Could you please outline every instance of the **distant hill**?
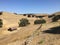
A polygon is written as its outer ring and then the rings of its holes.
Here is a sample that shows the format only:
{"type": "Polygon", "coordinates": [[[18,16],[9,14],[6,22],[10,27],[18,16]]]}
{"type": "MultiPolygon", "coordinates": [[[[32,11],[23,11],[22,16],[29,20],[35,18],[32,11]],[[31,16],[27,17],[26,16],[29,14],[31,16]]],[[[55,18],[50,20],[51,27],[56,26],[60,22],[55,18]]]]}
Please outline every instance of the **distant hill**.
{"type": "Polygon", "coordinates": [[[60,15],[60,12],[54,12],[56,13],[52,13],[55,15],[60,15]]]}
{"type": "Polygon", "coordinates": [[[9,13],[9,12],[0,12],[0,19],[2,19],[3,20],[3,22],[6,27],[7,25],[10,27],[10,24],[12,26],[14,25],[15,26],[15,25],[18,25],[19,20],[23,18],[27,18],[31,23],[34,23],[34,20],[36,20],[36,19],[40,19],[40,17],[43,17],[43,19],[45,19],[46,21],[48,21],[48,22],[52,22],[50,21],[52,19],[52,17],[54,17],[54,15],[60,15],[60,12],[53,13],[51,16],[50,14],[45,14],[43,13],[43,14],[26,14],[26,16],[24,16],[24,14],[18,14],[17,15],[15,13],[9,13]],[[50,16],[51,18],[49,18],[50,16]],[[30,15],[28,16],[28,15],[30,15]],[[29,17],[29,16],[31,16],[29,17]],[[34,15],[34,16],[33,15],[34,15]],[[37,17],[37,18],[36,18],[37,17]]]}

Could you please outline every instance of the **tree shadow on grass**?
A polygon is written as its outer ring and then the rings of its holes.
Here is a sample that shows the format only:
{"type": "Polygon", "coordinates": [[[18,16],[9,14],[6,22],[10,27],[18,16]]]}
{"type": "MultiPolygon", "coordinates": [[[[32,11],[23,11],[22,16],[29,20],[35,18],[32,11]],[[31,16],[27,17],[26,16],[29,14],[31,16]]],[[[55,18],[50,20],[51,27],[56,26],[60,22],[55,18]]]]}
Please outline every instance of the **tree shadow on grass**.
{"type": "Polygon", "coordinates": [[[56,26],[58,27],[54,27],[44,31],[42,32],[45,33],[56,34],[60,34],[60,26],[56,26]]]}

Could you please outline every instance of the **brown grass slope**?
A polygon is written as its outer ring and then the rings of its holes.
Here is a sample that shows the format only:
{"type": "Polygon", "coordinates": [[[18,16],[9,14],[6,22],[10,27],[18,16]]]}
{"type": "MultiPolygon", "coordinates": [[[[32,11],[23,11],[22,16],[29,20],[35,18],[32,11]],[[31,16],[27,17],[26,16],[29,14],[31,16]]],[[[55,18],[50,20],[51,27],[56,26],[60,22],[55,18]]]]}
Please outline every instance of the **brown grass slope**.
{"type": "Polygon", "coordinates": [[[8,12],[3,12],[3,14],[2,15],[0,15],[0,18],[3,20],[3,28],[0,28],[0,31],[1,33],[0,33],[0,45],[24,45],[26,41],[27,42],[27,45],[52,45],[53,44],[53,45],[59,45],[60,43],[59,43],[60,42],[60,38],[59,37],[60,34],[52,34],[52,33],[50,34],[50,33],[46,33],[46,30],[47,30],[53,27],[57,27],[57,26],[60,26],[60,22],[47,23],[42,25],[42,28],[38,30],[35,29],[38,29],[40,27],[40,25],[35,25],[33,24],[34,20],[39,19],[39,18],[36,18],[35,17],[33,18],[31,17],[31,18],[28,18],[29,17],[23,16],[23,15],[15,15],[16,14],[8,13],[8,12]],[[31,24],[25,27],[18,27],[18,23],[21,18],[27,18],[31,24]],[[12,32],[7,31],[7,28],[9,28],[9,27],[18,27],[18,29],[16,31],[12,31],[12,32]],[[29,37],[30,39],[28,39],[29,37]],[[44,32],[45,31],[45,33],[44,32]],[[1,31],[2,31],[2,32],[1,31]],[[35,33],[34,33],[35,32],[35,33]],[[32,35],[32,36],[31,36],[32,35]]]}

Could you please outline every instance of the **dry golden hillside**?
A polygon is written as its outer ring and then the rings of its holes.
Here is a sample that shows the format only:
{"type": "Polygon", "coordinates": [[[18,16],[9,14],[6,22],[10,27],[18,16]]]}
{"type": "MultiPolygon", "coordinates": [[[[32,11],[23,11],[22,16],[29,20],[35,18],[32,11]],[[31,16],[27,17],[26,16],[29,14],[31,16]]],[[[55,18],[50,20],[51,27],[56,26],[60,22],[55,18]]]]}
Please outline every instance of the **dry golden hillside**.
{"type": "Polygon", "coordinates": [[[19,26],[18,25],[19,20],[23,18],[27,18],[32,21],[35,20],[37,18],[29,18],[22,15],[17,14],[19,15],[12,14],[14,13],[3,12],[1,16],[0,17],[2,18],[4,25],[4,27],[9,27],[10,25],[13,26],[17,26],[15,25],[19,26]],[[32,20],[32,19],[33,19],[34,20],[32,20]]]}
{"type": "MultiPolygon", "coordinates": [[[[0,14],[0,19],[4,20],[3,21],[3,26],[4,27],[0,28],[0,45],[60,45],[59,41],[60,43],[60,35],[59,37],[60,33],[60,22],[59,21],[57,22],[46,23],[41,25],[41,24],[34,25],[34,21],[37,19],[40,19],[35,17],[30,17],[30,18],[26,16],[24,16],[20,14],[21,15],[18,14],[16,15],[12,13],[4,12],[3,12],[1,16],[0,14]],[[23,27],[18,27],[18,23],[20,19],[22,19],[23,18],[27,18],[29,20],[30,24],[30,25],[23,27]],[[9,26],[10,27],[17,27],[17,30],[12,31],[8,31],[9,26]]],[[[44,17],[44,19],[45,19],[45,18],[44,17]]],[[[47,19],[48,21],[48,18],[47,19]]]]}

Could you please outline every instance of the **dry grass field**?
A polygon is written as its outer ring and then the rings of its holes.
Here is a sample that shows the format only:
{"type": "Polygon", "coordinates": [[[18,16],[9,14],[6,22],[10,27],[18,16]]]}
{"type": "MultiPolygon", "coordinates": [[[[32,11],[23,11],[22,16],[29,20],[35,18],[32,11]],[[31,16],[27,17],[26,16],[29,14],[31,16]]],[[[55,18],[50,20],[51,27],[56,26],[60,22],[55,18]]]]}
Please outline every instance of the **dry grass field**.
{"type": "Polygon", "coordinates": [[[33,17],[29,18],[25,16],[17,14],[19,15],[16,15],[11,13],[5,12],[4,11],[2,15],[0,15],[0,17],[3,21],[3,26],[4,27],[0,28],[0,45],[60,45],[60,30],[59,32],[60,28],[60,22],[58,21],[59,22],[54,22],[42,24],[42,26],[43,27],[39,28],[41,25],[41,24],[34,25],[34,20],[38,19],[40,18],[37,18],[33,17]],[[23,27],[19,27],[18,24],[19,20],[23,18],[27,18],[29,20],[30,24],[30,25],[23,27]],[[17,30],[12,31],[8,31],[9,26],[10,27],[17,27],[17,30]]]}

